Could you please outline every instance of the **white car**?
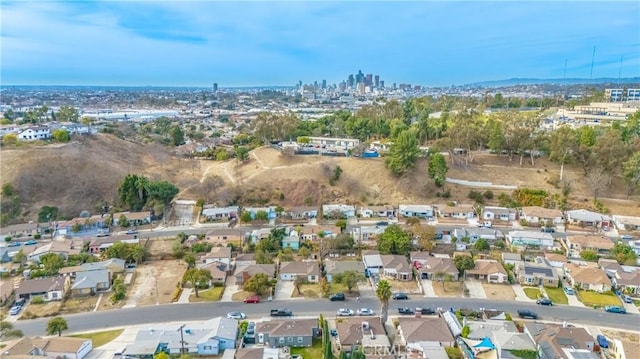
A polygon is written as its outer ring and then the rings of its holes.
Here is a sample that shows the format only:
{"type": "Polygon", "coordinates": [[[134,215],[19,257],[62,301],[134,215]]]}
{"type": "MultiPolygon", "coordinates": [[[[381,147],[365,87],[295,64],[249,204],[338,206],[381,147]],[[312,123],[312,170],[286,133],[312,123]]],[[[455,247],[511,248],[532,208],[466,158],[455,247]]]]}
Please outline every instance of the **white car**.
{"type": "Polygon", "coordinates": [[[368,308],[361,308],[357,310],[357,315],[362,316],[373,316],[374,314],[373,310],[372,310],[368,308]]]}
{"type": "Polygon", "coordinates": [[[337,310],[337,316],[353,316],[354,314],[353,310],[352,310],[345,308],[341,308],[337,310]]]}
{"type": "Polygon", "coordinates": [[[247,318],[246,317],[246,315],[244,313],[240,312],[230,312],[227,314],[227,318],[231,319],[235,319],[239,320],[247,318]]]}
{"type": "Polygon", "coordinates": [[[11,316],[12,315],[16,315],[21,311],[22,307],[20,306],[15,306],[11,308],[9,312],[11,316]]]}

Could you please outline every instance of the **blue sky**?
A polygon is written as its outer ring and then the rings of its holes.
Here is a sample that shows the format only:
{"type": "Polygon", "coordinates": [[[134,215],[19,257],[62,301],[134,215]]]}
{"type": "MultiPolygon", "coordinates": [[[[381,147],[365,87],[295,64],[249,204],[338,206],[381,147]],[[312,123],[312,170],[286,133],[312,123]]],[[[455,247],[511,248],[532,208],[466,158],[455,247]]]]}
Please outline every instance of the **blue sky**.
{"type": "Polygon", "coordinates": [[[475,2],[377,1],[285,1],[281,2],[263,1],[136,1],[13,1],[0,2],[1,20],[1,85],[106,85],[209,86],[216,81],[220,86],[291,85],[300,80],[306,83],[324,79],[335,84],[356,71],[378,74],[389,84],[394,82],[438,86],[517,77],[562,78],[567,59],[566,77],[590,78],[592,51],[596,47],[593,77],[640,76],[640,2],[518,1],[475,2]]]}

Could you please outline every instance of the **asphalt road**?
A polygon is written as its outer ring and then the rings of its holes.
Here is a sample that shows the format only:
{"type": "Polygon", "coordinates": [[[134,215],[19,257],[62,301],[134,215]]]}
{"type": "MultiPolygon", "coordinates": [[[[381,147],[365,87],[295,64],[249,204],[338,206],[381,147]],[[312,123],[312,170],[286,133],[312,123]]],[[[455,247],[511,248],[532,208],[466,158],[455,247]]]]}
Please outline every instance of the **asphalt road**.
{"type": "MultiPolygon", "coordinates": [[[[331,302],[327,299],[279,301],[250,304],[221,302],[158,305],[69,315],[64,316],[68,322],[69,332],[83,332],[146,324],[151,328],[154,323],[206,320],[218,316],[224,316],[231,311],[243,311],[249,319],[268,317],[269,309],[284,308],[292,310],[294,314],[302,316],[323,314],[325,316],[334,316],[338,308],[346,307],[355,310],[364,307],[370,308],[379,314],[380,307],[379,300],[372,298],[364,298],[358,303],[353,301],[341,302],[331,302]]],[[[610,327],[631,330],[640,330],[640,315],[631,314],[627,315],[607,313],[602,310],[564,306],[543,307],[535,304],[510,301],[492,301],[480,299],[458,298],[413,298],[407,301],[390,301],[389,316],[397,315],[397,308],[406,306],[413,309],[417,306],[436,308],[465,308],[477,310],[481,308],[503,310],[511,313],[515,319],[517,309],[531,309],[539,315],[539,320],[571,323],[592,326],[610,327]]],[[[22,330],[25,335],[44,335],[48,317],[31,320],[17,321],[15,327],[22,330]]]]}

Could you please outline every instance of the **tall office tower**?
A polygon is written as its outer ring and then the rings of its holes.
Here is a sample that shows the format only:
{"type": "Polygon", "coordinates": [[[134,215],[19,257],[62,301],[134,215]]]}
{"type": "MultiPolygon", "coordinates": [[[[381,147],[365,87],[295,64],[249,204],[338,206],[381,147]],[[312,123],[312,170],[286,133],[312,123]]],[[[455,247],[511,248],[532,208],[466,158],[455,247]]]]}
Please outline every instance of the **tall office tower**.
{"type": "Polygon", "coordinates": [[[356,76],[356,82],[357,84],[364,83],[364,75],[360,69],[358,73],[356,76]]]}
{"type": "Polygon", "coordinates": [[[375,88],[379,88],[380,83],[380,79],[379,75],[375,75],[374,80],[374,82],[375,88]]]}
{"type": "Polygon", "coordinates": [[[370,87],[371,86],[373,85],[373,75],[371,74],[367,74],[365,80],[365,85],[370,87]]]}
{"type": "Polygon", "coordinates": [[[347,83],[344,81],[342,81],[339,85],[339,91],[343,92],[345,91],[347,87],[347,83]]]}
{"type": "Polygon", "coordinates": [[[385,88],[385,83],[382,79],[382,81],[380,81],[380,88],[385,88]]]}
{"type": "Polygon", "coordinates": [[[298,87],[301,88],[303,87],[303,83],[301,79],[298,83],[298,87]]]}
{"type": "Polygon", "coordinates": [[[318,87],[318,82],[316,81],[314,81],[314,89],[317,89],[318,87]]]}
{"type": "Polygon", "coordinates": [[[355,79],[353,74],[350,74],[348,77],[347,85],[349,88],[353,88],[355,85],[355,79]]]}
{"type": "Polygon", "coordinates": [[[393,89],[396,90],[397,88],[397,84],[395,83],[393,83],[393,89]]]}
{"type": "Polygon", "coordinates": [[[326,89],[327,85],[327,81],[326,80],[322,80],[322,89],[326,89]]]}
{"type": "Polygon", "coordinates": [[[213,86],[213,91],[214,93],[218,91],[218,83],[214,83],[213,86]]]}

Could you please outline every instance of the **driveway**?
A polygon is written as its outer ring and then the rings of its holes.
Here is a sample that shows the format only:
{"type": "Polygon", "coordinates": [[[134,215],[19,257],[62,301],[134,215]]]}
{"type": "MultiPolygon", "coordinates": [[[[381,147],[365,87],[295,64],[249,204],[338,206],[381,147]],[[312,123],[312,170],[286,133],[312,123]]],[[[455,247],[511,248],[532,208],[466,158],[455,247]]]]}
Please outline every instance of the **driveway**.
{"type": "Polygon", "coordinates": [[[515,284],[511,286],[513,287],[512,288],[516,297],[515,298],[516,301],[525,302],[534,302],[534,300],[529,298],[525,293],[521,285],[519,284],[515,284]]]}
{"type": "Polygon", "coordinates": [[[627,313],[635,314],[639,314],[640,312],[637,307],[633,304],[631,303],[627,303],[623,302],[624,308],[626,309],[627,313]]]}
{"type": "Polygon", "coordinates": [[[129,344],[133,343],[140,329],[139,325],[124,329],[121,335],[117,337],[112,341],[102,346],[93,349],[85,358],[88,359],[94,359],[113,358],[115,353],[122,353],[123,349],[129,344]]]}
{"type": "Polygon", "coordinates": [[[279,280],[277,283],[276,287],[274,300],[290,300],[295,286],[293,281],[285,281],[279,280]]]}
{"type": "Polygon", "coordinates": [[[566,295],[566,296],[568,300],[568,305],[572,306],[581,307],[585,307],[585,305],[581,302],[579,300],[577,296],[575,295],[566,295]]]}
{"type": "Polygon", "coordinates": [[[434,298],[437,297],[434,290],[432,280],[427,279],[423,279],[422,278],[421,283],[424,293],[424,297],[434,298]]]}
{"type": "MultiPolygon", "coordinates": [[[[232,295],[239,291],[239,289],[238,285],[234,284],[227,284],[225,287],[223,294],[220,301],[223,302],[232,302],[232,295]]],[[[229,283],[229,281],[226,282],[229,283]]]]}
{"type": "Polygon", "coordinates": [[[487,297],[481,282],[472,280],[466,280],[464,283],[469,292],[469,297],[472,298],[483,299],[487,299],[487,297]]]}

